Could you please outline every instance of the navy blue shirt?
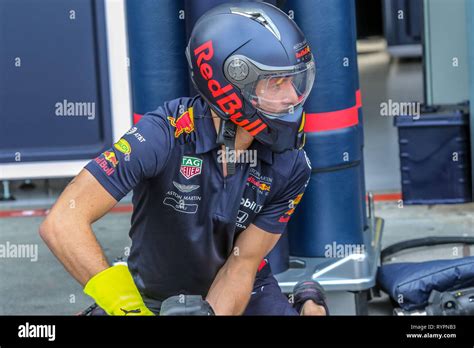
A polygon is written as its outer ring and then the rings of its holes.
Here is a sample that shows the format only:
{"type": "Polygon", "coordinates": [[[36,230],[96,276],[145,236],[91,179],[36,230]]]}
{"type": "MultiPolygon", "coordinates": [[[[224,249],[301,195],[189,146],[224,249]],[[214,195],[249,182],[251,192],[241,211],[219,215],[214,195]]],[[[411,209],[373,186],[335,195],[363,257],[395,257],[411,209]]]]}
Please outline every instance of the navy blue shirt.
{"type": "Polygon", "coordinates": [[[200,97],[177,99],[166,103],[155,111],[147,114],[116,143],[108,150],[87,164],[86,168],[118,202],[133,189],[133,210],[130,233],[132,243],[128,264],[137,286],[143,295],[159,300],[178,294],[206,295],[217,273],[232,252],[235,240],[251,223],[268,232],[282,234],[308,183],[311,171],[310,164],[303,150],[297,150],[276,154],[255,140],[249,148],[256,156],[254,163],[237,163],[235,175],[224,177],[219,154],[220,146],[216,144],[216,132],[209,107],[200,97]]]}

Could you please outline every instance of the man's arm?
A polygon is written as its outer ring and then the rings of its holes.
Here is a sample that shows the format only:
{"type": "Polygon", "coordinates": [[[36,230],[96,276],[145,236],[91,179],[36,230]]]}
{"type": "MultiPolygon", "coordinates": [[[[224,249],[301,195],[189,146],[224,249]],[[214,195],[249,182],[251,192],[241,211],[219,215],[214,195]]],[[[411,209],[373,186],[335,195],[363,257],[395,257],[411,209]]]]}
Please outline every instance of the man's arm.
{"type": "Polygon", "coordinates": [[[82,170],[79,174],[65,189],[40,227],[40,234],[48,246],[70,274],[84,287],[84,292],[93,298],[98,305],[110,315],[154,315],[151,311],[146,307],[129,271],[127,266],[121,265],[110,267],[102,250],[92,231],[91,225],[110,210],[117,202],[87,170],[82,170]]]}
{"type": "Polygon", "coordinates": [[[96,274],[108,268],[109,264],[90,226],[109,211],[117,202],[89,172],[83,169],[69,184],[62,193],[41,225],[39,232],[44,241],[70,274],[83,286],[96,274]]]}
{"type": "Polygon", "coordinates": [[[206,299],[212,307],[217,315],[239,315],[243,313],[250,299],[258,267],[264,257],[268,254],[278,241],[281,235],[267,232],[252,224],[247,229],[240,234],[235,243],[233,251],[223,266],[219,271],[209,291],[206,299]]]}
{"type": "MultiPolygon", "coordinates": [[[[142,181],[159,175],[166,165],[170,151],[174,143],[170,130],[170,126],[164,115],[169,114],[176,114],[175,110],[169,113],[163,108],[159,108],[156,112],[147,114],[115,144],[86,165],[85,168],[63,192],[40,228],[40,235],[55,255],[68,271],[84,288],[84,292],[95,300],[98,305],[110,315],[154,315],[146,307],[127,265],[117,265],[110,267],[101,248],[92,231],[91,225],[105,214],[119,201],[142,181]]],[[[174,107],[178,107],[175,100],[174,107]]]]}
{"type": "Polygon", "coordinates": [[[76,280],[84,286],[90,278],[109,267],[103,252],[92,231],[91,225],[109,211],[122,198],[142,181],[158,175],[165,166],[173,141],[169,129],[168,121],[162,116],[171,111],[160,108],[156,112],[145,115],[138,123],[134,125],[133,132],[128,132],[119,140],[126,145],[125,149],[116,144],[102,153],[95,160],[91,160],[72,182],[68,185],[58,199],[40,228],[40,235],[55,255],[76,280]],[[134,136],[137,134],[141,135],[141,140],[134,136]]]}

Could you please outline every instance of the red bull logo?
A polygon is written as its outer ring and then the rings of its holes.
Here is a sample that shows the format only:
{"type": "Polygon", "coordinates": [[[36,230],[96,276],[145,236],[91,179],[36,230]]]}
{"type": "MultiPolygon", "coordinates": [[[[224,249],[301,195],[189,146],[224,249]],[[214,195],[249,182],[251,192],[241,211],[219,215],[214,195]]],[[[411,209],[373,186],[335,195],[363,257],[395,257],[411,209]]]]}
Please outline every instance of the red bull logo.
{"type": "Polygon", "coordinates": [[[294,207],[299,204],[303,196],[303,193],[300,193],[294,200],[290,201],[290,205],[294,207]]]}
{"type": "Polygon", "coordinates": [[[296,58],[299,59],[305,56],[311,52],[310,48],[309,46],[305,46],[304,48],[296,53],[296,58]]]}
{"type": "Polygon", "coordinates": [[[285,214],[281,216],[278,221],[282,223],[287,223],[290,219],[295,210],[295,208],[293,208],[291,209],[284,213],[285,214]]]}
{"type": "Polygon", "coordinates": [[[109,167],[107,160],[103,158],[99,157],[96,157],[94,161],[98,164],[100,168],[104,171],[107,176],[111,176],[115,171],[116,170],[112,167],[109,167]]]}
{"type": "Polygon", "coordinates": [[[291,216],[281,216],[278,221],[281,223],[287,223],[290,219],[291,216]]]}
{"type": "Polygon", "coordinates": [[[113,151],[105,151],[103,154],[105,159],[115,168],[118,164],[118,161],[116,155],[113,151]]]}
{"type": "Polygon", "coordinates": [[[260,190],[269,192],[271,187],[270,185],[264,182],[260,181],[256,179],[252,176],[247,177],[247,181],[256,187],[260,190]]]}
{"type": "Polygon", "coordinates": [[[278,221],[282,223],[287,223],[290,219],[290,218],[295,211],[296,206],[300,203],[304,193],[301,193],[297,195],[295,199],[289,201],[289,205],[288,206],[290,209],[284,213],[285,214],[281,216],[278,221]]]}
{"type": "Polygon", "coordinates": [[[227,84],[226,86],[222,87],[218,80],[213,79],[214,72],[212,66],[207,62],[210,62],[214,56],[213,40],[209,40],[193,51],[196,58],[196,62],[201,76],[208,82],[208,88],[221,111],[230,116],[230,120],[237,125],[242,127],[246,130],[253,136],[257,135],[268,126],[259,119],[250,123],[248,119],[243,119],[242,110],[243,105],[242,101],[236,92],[232,84],[227,84]]]}
{"type": "Polygon", "coordinates": [[[172,117],[168,117],[168,119],[173,127],[175,127],[175,138],[177,138],[182,134],[184,133],[189,134],[195,130],[194,125],[194,119],[193,108],[191,107],[185,112],[176,119],[172,117]]]}

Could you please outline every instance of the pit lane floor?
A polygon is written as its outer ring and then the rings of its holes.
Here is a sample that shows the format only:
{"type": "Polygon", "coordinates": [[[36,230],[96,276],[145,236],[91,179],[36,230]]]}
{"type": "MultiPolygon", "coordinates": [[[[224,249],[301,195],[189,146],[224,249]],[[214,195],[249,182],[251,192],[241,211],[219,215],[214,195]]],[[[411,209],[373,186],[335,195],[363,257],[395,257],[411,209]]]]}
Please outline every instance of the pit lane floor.
{"type": "MultiPolygon", "coordinates": [[[[33,253],[21,258],[9,256],[0,258],[0,314],[7,315],[31,314],[36,315],[72,315],[87,307],[92,302],[82,291],[81,287],[64,269],[42,241],[38,233],[39,226],[44,216],[4,217],[0,217],[0,245],[30,245],[37,249],[37,256],[33,253]]],[[[427,236],[474,236],[474,204],[422,206],[406,206],[400,208],[398,202],[376,202],[376,215],[385,219],[385,226],[382,243],[384,247],[400,241],[427,236]]],[[[108,214],[93,225],[93,229],[110,262],[127,253],[130,245],[128,234],[131,212],[117,212],[108,214]]],[[[446,259],[462,256],[462,247],[454,245],[440,247],[421,248],[411,252],[399,253],[394,261],[421,261],[433,258],[446,259]]],[[[41,210],[34,210],[49,207],[54,199],[35,198],[35,193],[15,190],[18,201],[12,202],[1,202],[0,212],[15,210],[28,209],[30,215],[41,214],[41,210]]],[[[392,309],[389,298],[385,295],[369,302],[369,315],[391,315],[392,309]]],[[[67,181],[64,180],[52,188],[52,197],[56,196],[61,188],[67,181]]],[[[118,206],[129,210],[130,195],[118,206]]],[[[474,247],[470,251],[474,256],[474,247]]]]}

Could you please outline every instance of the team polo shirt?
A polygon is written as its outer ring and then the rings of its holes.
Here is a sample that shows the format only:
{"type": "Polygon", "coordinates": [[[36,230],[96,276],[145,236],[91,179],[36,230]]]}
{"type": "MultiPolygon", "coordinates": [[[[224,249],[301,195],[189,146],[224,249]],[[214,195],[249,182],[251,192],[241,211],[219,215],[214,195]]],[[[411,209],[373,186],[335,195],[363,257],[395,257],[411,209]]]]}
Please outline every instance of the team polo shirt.
{"type": "Polygon", "coordinates": [[[217,273],[232,252],[235,240],[251,223],[270,233],[282,234],[308,184],[311,171],[310,164],[303,149],[276,154],[254,139],[248,151],[237,160],[235,175],[224,177],[223,172],[221,147],[215,143],[217,135],[209,107],[201,97],[177,99],[166,103],[155,111],[146,114],[112,147],[90,162],[85,167],[118,202],[133,189],[133,211],[129,235],[132,241],[128,264],[136,285],[144,296],[160,300],[179,294],[206,295],[217,273]]]}

